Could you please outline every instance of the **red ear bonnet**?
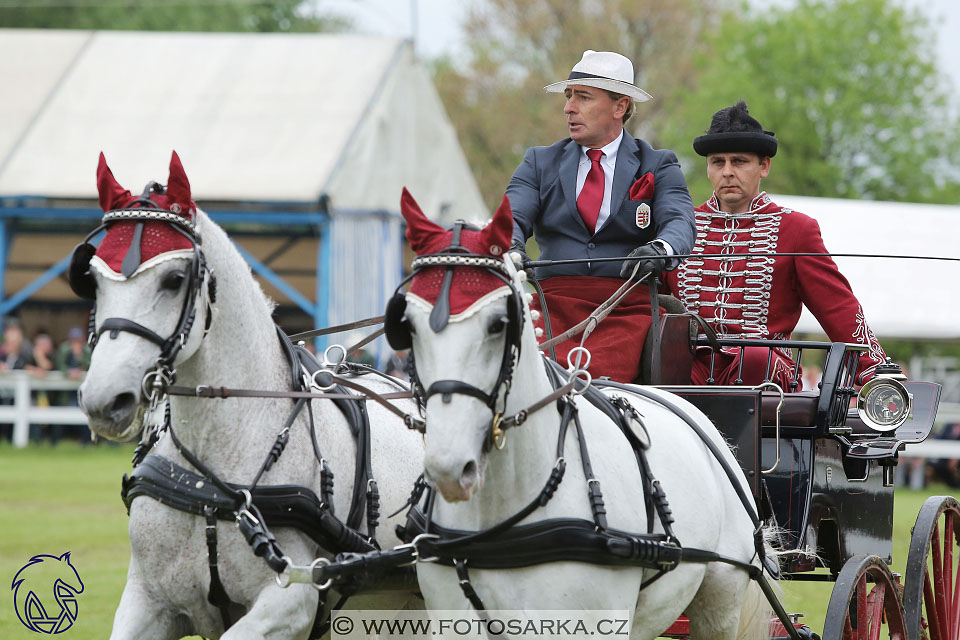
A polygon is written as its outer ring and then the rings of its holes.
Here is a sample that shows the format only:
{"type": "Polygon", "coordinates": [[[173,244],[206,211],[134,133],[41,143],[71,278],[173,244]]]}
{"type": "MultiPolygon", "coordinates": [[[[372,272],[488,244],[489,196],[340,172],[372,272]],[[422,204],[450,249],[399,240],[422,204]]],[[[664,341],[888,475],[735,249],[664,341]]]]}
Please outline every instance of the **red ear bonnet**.
{"type": "MultiPolygon", "coordinates": [[[[505,196],[492,221],[481,230],[464,227],[461,233],[459,245],[472,254],[501,258],[508,252],[512,240],[513,220],[508,198],[505,196]]],[[[408,225],[406,236],[414,252],[419,256],[439,253],[450,247],[453,237],[452,230],[444,229],[426,217],[409,192],[404,188],[401,200],[401,212],[408,225]]],[[[454,315],[461,313],[483,296],[506,285],[486,269],[478,267],[456,267],[450,293],[450,312],[454,315]]],[[[441,290],[445,267],[430,267],[421,270],[412,280],[410,292],[431,304],[435,304],[441,290]]]]}
{"type": "MultiPolygon", "coordinates": [[[[160,194],[150,192],[147,197],[160,209],[173,212],[192,219],[197,207],[192,201],[189,183],[177,153],[173,152],[170,164],[170,172],[166,193],[160,194]]],[[[165,222],[148,221],[144,223],[139,250],[141,264],[161,254],[177,250],[192,249],[192,242],[165,222]]],[[[130,250],[138,221],[127,220],[111,223],[95,255],[116,273],[120,273],[123,260],[130,250]]],[[[97,172],[97,177],[100,205],[105,212],[127,208],[149,208],[145,204],[136,202],[132,193],[119,185],[101,152],[97,172]]]]}
{"type": "Polygon", "coordinates": [[[97,173],[97,181],[99,196],[99,202],[101,207],[104,212],[121,208],[131,201],[133,197],[131,193],[118,184],[112,172],[106,162],[104,154],[101,152],[99,158],[97,173]]]}

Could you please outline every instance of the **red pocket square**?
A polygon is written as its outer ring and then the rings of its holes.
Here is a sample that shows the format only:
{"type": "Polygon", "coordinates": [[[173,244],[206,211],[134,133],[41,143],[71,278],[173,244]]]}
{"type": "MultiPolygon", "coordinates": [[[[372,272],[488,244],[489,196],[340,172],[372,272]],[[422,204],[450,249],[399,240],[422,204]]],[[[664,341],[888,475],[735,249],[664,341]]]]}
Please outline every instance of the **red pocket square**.
{"type": "Polygon", "coordinates": [[[654,192],[654,175],[649,171],[635,182],[630,189],[629,194],[630,200],[637,200],[652,199],[654,192]]]}

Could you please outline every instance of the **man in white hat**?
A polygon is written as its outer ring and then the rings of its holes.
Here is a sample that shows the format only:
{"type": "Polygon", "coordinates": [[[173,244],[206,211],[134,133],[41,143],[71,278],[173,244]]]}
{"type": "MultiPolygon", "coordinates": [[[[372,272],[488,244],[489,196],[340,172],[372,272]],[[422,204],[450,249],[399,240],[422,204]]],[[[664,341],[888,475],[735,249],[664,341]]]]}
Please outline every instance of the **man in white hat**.
{"type": "MultiPolygon", "coordinates": [[[[634,259],[620,262],[596,262],[537,268],[547,301],[554,335],[579,322],[622,285],[639,261],[638,277],[648,273],[652,276],[677,265],[662,256],[690,253],[696,233],[692,201],[675,153],[658,149],[625,133],[624,124],[632,116],[635,102],[645,102],[652,97],[635,85],[632,61],[618,53],[587,50],[567,79],[544,87],[547,92],[565,93],[564,111],[570,136],[549,146],[529,148],[506,188],[515,220],[513,249],[522,251],[529,236],[535,235],[543,260],[588,259],[630,255],[634,259]]],[[[592,352],[591,374],[628,382],[637,377],[642,347],[650,322],[649,294],[643,286],[636,287],[590,337],[585,345],[592,352]]],[[[567,351],[579,343],[579,337],[557,346],[557,358],[564,364],[567,351]]]]}

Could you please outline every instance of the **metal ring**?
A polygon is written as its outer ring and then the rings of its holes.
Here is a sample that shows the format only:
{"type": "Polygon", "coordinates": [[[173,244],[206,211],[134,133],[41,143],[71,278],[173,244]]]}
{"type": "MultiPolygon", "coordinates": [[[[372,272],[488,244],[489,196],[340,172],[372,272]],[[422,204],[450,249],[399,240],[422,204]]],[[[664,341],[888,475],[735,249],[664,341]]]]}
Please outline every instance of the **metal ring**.
{"type": "Polygon", "coordinates": [[[344,346],[337,344],[329,345],[324,352],[324,361],[323,363],[324,367],[333,368],[339,367],[341,365],[346,361],[347,355],[347,350],[344,346]],[[331,360],[330,357],[331,350],[335,349],[340,350],[341,356],[335,361],[331,360]]]}
{"type": "Polygon", "coordinates": [[[286,588],[291,584],[289,570],[292,565],[292,560],[289,556],[285,555],[281,557],[285,564],[284,571],[279,573],[274,577],[279,587],[286,588]],[[283,580],[280,579],[285,576],[283,580]]]}
{"type": "Polygon", "coordinates": [[[172,382],[165,368],[158,367],[145,373],[141,381],[141,390],[145,399],[158,402],[166,395],[160,393],[163,387],[169,386],[172,382]],[[158,383],[162,381],[162,387],[158,383]]]}
{"type": "Polygon", "coordinates": [[[568,352],[567,359],[568,363],[567,370],[573,372],[577,369],[586,369],[589,367],[592,357],[591,351],[582,346],[576,346],[568,352]],[[578,363],[575,367],[573,363],[572,356],[576,353],[582,353],[586,355],[586,363],[582,364],[582,367],[579,363],[580,358],[578,358],[578,363]]]}
{"type": "Polygon", "coordinates": [[[439,539],[439,534],[422,533],[418,535],[409,543],[415,551],[415,562],[434,562],[440,559],[436,557],[422,558],[417,545],[422,539],[439,539]]]}
{"type": "MultiPolygon", "coordinates": [[[[332,563],[327,558],[319,557],[312,562],[309,567],[311,574],[315,568],[319,566],[328,566],[332,563]]],[[[311,582],[311,584],[319,593],[326,590],[333,584],[333,577],[327,579],[324,583],[318,585],[315,583],[311,582]]]]}
{"type": "Polygon", "coordinates": [[[250,509],[253,503],[252,496],[250,491],[246,489],[240,489],[239,492],[244,495],[245,501],[245,508],[250,509]]]}
{"type": "Polygon", "coordinates": [[[506,433],[504,429],[501,428],[503,417],[501,413],[496,413],[493,418],[491,428],[491,442],[497,450],[502,450],[505,446],[506,433]]]}
{"type": "Polygon", "coordinates": [[[320,391],[326,392],[336,388],[336,381],[334,380],[332,372],[325,369],[319,369],[310,375],[311,385],[320,391]],[[331,381],[329,385],[321,385],[317,380],[317,375],[322,373],[331,375],[331,381]]]}
{"type": "Polygon", "coordinates": [[[571,373],[570,381],[575,383],[570,393],[575,396],[584,394],[590,386],[592,382],[592,375],[584,369],[578,369],[571,373]],[[575,382],[578,379],[583,379],[584,385],[581,389],[577,389],[575,382]]]}

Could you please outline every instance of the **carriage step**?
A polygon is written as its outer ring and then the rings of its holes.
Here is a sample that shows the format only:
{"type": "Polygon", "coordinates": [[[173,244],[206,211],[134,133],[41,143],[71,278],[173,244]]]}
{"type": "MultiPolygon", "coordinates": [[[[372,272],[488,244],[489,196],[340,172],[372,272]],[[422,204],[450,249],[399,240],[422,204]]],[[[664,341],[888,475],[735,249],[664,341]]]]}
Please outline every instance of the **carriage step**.
{"type": "MultiPolygon", "coordinates": [[[[659,637],[666,638],[674,638],[680,640],[689,640],[690,636],[690,623],[687,617],[681,616],[659,637]]],[[[771,621],[771,640],[789,640],[789,635],[779,620],[775,619],[771,621]]],[[[805,640],[821,640],[819,635],[814,632],[804,624],[798,622],[794,622],[794,627],[801,638],[805,640]]]]}

